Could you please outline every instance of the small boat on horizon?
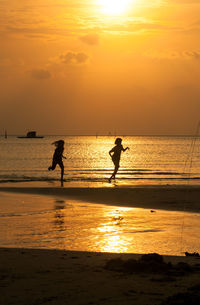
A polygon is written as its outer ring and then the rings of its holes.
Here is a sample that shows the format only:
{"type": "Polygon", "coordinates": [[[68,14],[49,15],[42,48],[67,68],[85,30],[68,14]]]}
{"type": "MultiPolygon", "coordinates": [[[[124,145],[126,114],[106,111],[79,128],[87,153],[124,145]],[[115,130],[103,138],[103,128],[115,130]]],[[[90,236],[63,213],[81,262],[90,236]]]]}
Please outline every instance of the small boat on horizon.
{"type": "Polygon", "coordinates": [[[31,131],[27,132],[26,136],[19,136],[16,138],[44,138],[44,136],[38,136],[36,135],[36,131],[31,131]]]}

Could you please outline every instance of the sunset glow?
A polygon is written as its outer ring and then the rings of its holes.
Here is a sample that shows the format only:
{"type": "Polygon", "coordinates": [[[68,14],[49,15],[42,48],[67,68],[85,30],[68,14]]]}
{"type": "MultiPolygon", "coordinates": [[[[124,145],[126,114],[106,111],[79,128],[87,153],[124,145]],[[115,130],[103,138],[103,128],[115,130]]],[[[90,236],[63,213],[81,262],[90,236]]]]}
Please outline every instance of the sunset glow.
{"type": "Polygon", "coordinates": [[[134,0],[102,0],[98,0],[98,2],[100,6],[102,12],[108,15],[120,15],[126,12],[129,8],[131,2],[134,2],[134,0]]]}
{"type": "Polygon", "coordinates": [[[105,134],[144,135],[167,134],[192,134],[199,119],[200,107],[200,95],[199,84],[200,72],[199,65],[200,51],[199,28],[200,1],[144,0],[55,0],[29,0],[27,6],[27,0],[14,0],[10,1],[0,1],[1,52],[0,57],[0,89],[1,111],[0,115],[1,129],[9,129],[8,133],[25,133],[26,129],[37,130],[42,134],[81,134],[88,135],[105,134]]]}

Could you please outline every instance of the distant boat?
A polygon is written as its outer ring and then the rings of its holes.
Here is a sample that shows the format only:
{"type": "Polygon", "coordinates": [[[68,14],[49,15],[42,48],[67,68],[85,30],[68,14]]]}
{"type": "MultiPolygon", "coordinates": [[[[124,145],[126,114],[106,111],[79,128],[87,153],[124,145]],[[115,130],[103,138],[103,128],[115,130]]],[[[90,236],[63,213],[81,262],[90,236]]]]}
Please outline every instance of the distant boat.
{"type": "Polygon", "coordinates": [[[42,136],[38,136],[36,135],[36,131],[31,131],[27,132],[27,135],[25,136],[18,136],[18,138],[45,138],[42,136]]]}

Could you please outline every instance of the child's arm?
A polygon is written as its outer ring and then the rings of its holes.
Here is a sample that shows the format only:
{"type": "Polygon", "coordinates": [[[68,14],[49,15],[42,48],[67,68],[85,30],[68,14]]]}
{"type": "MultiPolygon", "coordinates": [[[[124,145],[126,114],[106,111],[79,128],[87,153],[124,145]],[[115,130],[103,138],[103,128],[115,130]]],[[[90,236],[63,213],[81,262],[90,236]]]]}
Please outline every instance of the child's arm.
{"type": "Polygon", "coordinates": [[[112,152],[114,152],[114,146],[109,152],[110,157],[112,157],[112,152]]]}
{"type": "Polygon", "coordinates": [[[127,147],[125,149],[122,147],[123,152],[125,152],[125,151],[130,149],[131,148],[127,147]]]}

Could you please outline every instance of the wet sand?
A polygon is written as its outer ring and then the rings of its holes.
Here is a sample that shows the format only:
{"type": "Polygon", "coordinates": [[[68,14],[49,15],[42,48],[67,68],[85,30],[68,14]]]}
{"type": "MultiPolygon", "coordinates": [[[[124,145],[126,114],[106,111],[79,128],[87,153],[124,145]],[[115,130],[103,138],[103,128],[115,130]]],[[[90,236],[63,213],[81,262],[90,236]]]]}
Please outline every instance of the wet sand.
{"type": "Polygon", "coordinates": [[[106,264],[110,259],[117,258],[121,258],[124,260],[131,258],[139,259],[141,255],[125,254],[97,253],[50,250],[13,249],[0,248],[0,276],[1,280],[0,291],[0,303],[6,305],[12,304],[19,305],[53,304],[58,305],[70,304],[77,305],[96,304],[112,305],[124,304],[128,305],[136,304],[138,305],[189,304],[184,302],[192,297],[199,301],[200,269],[200,259],[193,257],[180,257],[164,256],[165,262],[176,264],[183,261],[193,267],[190,271],[170,273],[156,272],[139,272],[132,270],[131,273],[109,270],[105,268],[106,264]]]}
{"type": "Polygon", "coordinates": [[[191,185],[183,186],[147,186],[127,187],[128,186],[115,187],[60,187],[58,183],[57,187],[41,186],[25,186],[21,185],[17,186],[1,186],[0,191],[43,195],[56,196],[64,198],[73,198],[82,201],[107,204],[128,207],[134,207],[152,209],[160,209],[176,211],[200,212],[200,207],[199,203],[200,197],[200,187],[191,185]]]}

